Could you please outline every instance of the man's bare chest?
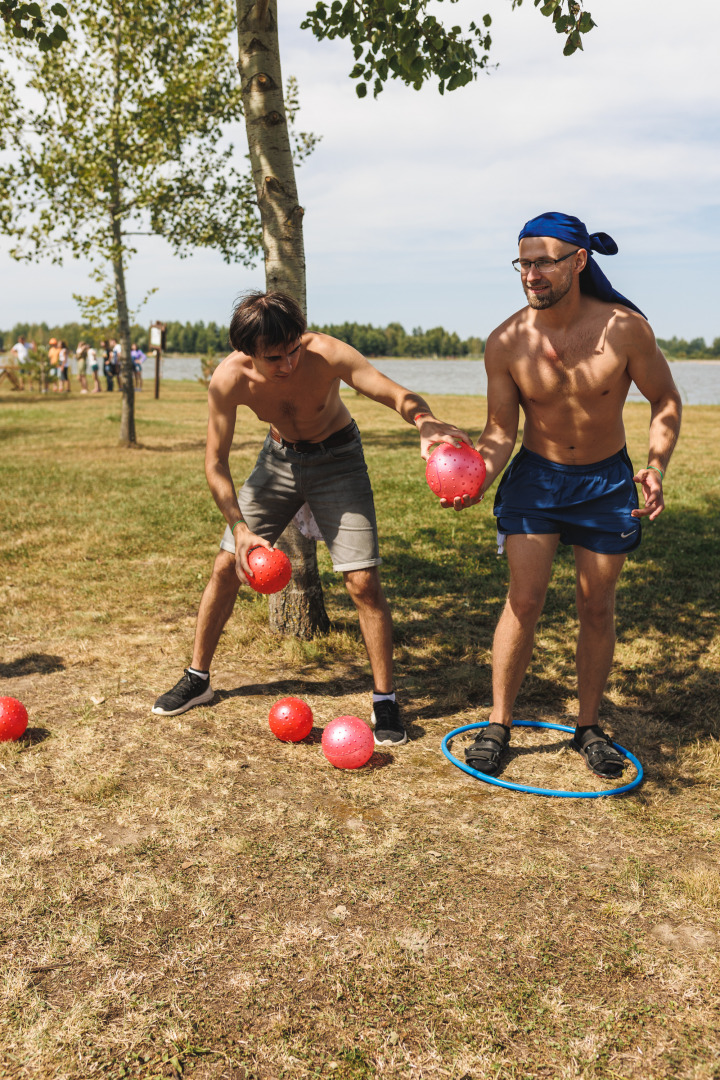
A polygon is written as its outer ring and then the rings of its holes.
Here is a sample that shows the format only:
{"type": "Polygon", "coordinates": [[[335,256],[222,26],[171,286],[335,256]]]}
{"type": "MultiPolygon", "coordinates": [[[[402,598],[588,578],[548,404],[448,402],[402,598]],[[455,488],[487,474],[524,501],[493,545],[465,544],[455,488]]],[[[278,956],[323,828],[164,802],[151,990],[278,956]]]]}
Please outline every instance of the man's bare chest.
{"type": "Polygon", "coordinates": [[[582,339],[559,343],[546,339],[533,343],[528,349],[528,356],[518,360],[516,367],[516,380],[523,396],[529,400],[601,398],[612,395],[613,391],[626,389],[628,380],[626,359],[613,349],[594,340],[582,339]]]}
{"type": "Polygon", "coordinates": [[[338,389],[334,382],[329,385],[314,385],[307,380],[287,379],[268,384],[253,384],[246,388],[243,404],[248,405],[260,420],[271,424],[288,437],[312,437],[323,428],[325,418],[337,408],[339,401],[338,389]]]}

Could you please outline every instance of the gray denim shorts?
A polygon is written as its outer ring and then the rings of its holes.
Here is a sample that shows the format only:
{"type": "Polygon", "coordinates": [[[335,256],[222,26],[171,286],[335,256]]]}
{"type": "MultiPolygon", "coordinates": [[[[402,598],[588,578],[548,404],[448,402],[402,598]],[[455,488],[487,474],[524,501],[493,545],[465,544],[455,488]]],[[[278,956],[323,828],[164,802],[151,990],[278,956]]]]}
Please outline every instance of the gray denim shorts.
{"type": "MultiPolygon", "coordinates": [[[[355,427],[356,437],[346,445],[322,449],[320,453],[301,453],[278,443],[268,434],[251,475],[237,494],[244,521],[252,532],[274,544],[303,504],[308,503],[328,549],[336,572],[360,570],[381,564],[373,496],[359,433],[355,427]]],[[[235,553],[234,538],[228,526],[220,543],[221,549],[235,553]]]]}

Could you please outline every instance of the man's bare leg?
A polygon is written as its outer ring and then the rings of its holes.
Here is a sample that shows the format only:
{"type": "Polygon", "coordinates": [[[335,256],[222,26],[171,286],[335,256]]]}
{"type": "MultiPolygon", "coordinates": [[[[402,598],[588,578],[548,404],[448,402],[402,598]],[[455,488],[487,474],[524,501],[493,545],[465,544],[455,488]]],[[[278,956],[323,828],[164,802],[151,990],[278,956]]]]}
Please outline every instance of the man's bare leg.
{"type": "Polygon", "coordinates": [[[580,627],[576,654],[579,706],[578,727],[597,725],[599,707],[609,674],[615,647],[615,598],[616,584],[625,560],[625,554],[600,554],[581,547],[575,547],[577,608],[580,627]]]}
{"type": "Polygon", "coordinates": [[[512,725],[512,710],[533,651],[535,627],[543,608],[559,538],[557,534],[519,534],[507,536],[506,546],[510,575],[510,585],[507,600],[495,632],[492,658],[493,680],[493,706],[489,719],[490,724],[512,725]]]}
{"type": "Polygon", "coordinates": [[[223,629],[232,613],[240,586],[235,567],[235,558],[234,554],[221,549],[216,558],[211,577],[202,595],[198,614],[191,667],[199,671],[208,671],[223,629]]]}
{"type": "Polygon", "coordinates": [[[369,659],[373,675],[375,692],[390,695],[393,691],[393,657],[391,613],[382,589],[379,572],[377,566],[365,569],[344,572],[344,579],[347,590],[357,608],[361,631],[369,659]]]}

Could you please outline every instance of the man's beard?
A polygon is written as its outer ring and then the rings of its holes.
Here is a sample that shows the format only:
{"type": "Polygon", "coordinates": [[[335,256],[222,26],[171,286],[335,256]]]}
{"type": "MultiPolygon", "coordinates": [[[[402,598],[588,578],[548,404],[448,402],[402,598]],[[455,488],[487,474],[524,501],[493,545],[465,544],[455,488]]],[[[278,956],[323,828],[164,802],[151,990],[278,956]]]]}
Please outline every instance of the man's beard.
{"type": "Polygon", "coordinates": [[[560,300],[569,292],[572,285],[572,275],[569,275],[566,279],[558,283],[555,287],[551,286],[549,290],[538,295],[529,291],[526,282],[523,286],[529,306],[535,309],[545,309],[555,305],[560,300]]]}

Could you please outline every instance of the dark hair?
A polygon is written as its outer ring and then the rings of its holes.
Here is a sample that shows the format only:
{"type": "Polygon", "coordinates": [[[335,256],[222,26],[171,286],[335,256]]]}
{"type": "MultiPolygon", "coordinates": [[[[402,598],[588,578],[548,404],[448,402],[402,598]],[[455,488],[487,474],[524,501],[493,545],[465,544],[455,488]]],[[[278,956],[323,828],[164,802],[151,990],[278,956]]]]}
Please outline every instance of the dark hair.
{"type": "Polygon", "coordinates": [[[307,329],[306,319],[299,305],[292,297],[278,291],[268,292],[254,291],[244,295],[235,305],[229,329],[230,343],[234,349],[250,356],[256,355],[259,346],[271,349],[297,340],[307,329]]]}

